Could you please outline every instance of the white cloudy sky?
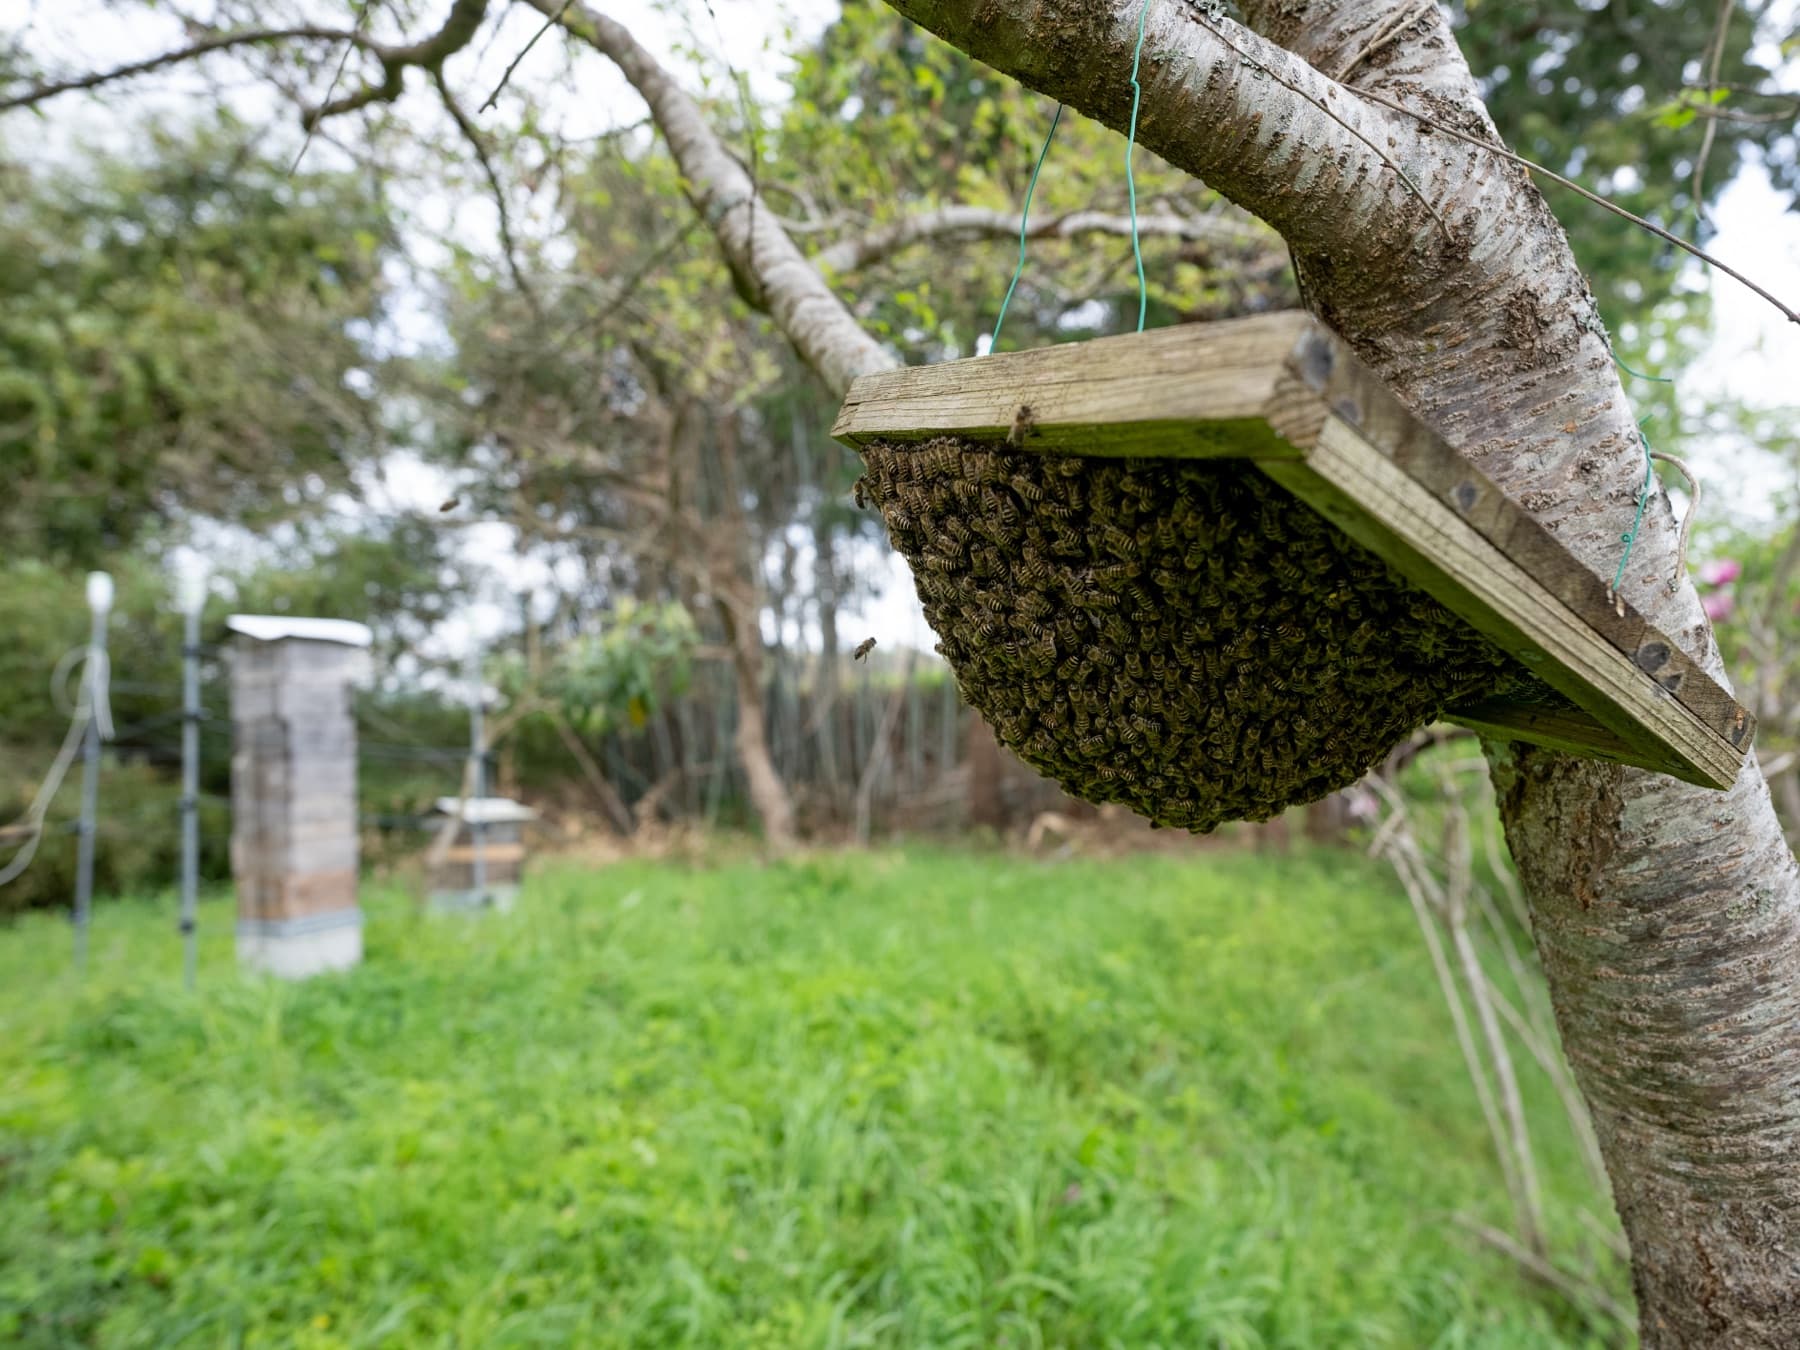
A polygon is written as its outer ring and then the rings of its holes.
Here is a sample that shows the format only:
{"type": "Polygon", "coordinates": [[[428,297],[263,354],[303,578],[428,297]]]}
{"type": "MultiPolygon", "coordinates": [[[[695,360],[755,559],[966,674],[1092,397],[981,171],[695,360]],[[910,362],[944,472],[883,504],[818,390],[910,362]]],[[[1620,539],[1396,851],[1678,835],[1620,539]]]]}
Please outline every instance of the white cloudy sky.
{"type": "MultiPolygon", "coordinates": [[[[765,99],[782,96],[786,64],[781,54],[798,37],[817,33],[836,11],[835,0],[712,0],[717,24],[698,0],[609,0],[605,10],[627,24],[662,59],[695,80],[726,51],[765,99]]],[[[1754,408],[1800,404],[1800,327],[1788,324],[1764,302],[1722,276],[1714,280],[1715,331],[1703,356],[1684,376],[1680,395],[1691,406],[1728,398],[1754,408]]],[[[91,67],[129,60],[173,44],[179,35],[166,20],[105,10],[99,0],[0,0],[0,34],[28,30],[34,49],[74,66],[91,67]]],[[[1800,308],[1800,214],[1789,211],[1759,169],[1749,169],[1732,182],[1714,212],[1719,229],[1711,250],[1800,308]]],[[[532,51],[513,78],[536,89],[563,88],[555,109],[571,136],[638,121],[643,107],[611,66],[591,55],[571,66],[565,46],[546,39],[532,51]]],[[[1691,436],[1682,447],[1708,487],[1707,515],[1764,516],[1771,493],[1791,488],[1790,471],[1741,446],[1691,436]]],[[[848,642],[872,632],[887,646],[931,645],[904,566],[883,550],[872,549],[857,564],[865,577],[885,589],[843,627],[848,642]]],[[[72,132],[91,139],[129,140],[133,119],[70,99],[56,105],[53,116],[22,131],[16,114],[3,128],[12,151],[28,150],[35,134],[44,153],[56,154],[72,132]]],[[[476,104],[542,21],[536,13],[515,6],[499,36],[473,65],[455,71],[476,104]]],[[[377,493],[391,505],[434,508],[444,495],[436,473],[401,459],[377,493]]],[[[469,551],[524,581],[531,573],[513,558],[508,530],[498,525],[468,532],[469,551]]],[[[198,91],[193,76],[177,74],[140,86],[142,105],[178,106],[198,91]]],[[[414,203],[427,225],[443,229],[458,212],[457,224],[486,228],[464,200],[414,203]]],[[[267,93],[247,80],[233,95],[254,109],[267,93]]],[[[471,616],[475,629],[497,628],[501,613],[491,610],[471,616]]],[[[1800,89],[1800,63],[1790,63],[1782,82],[1800,89]]],[[[445,634],[449,646],[466,641],[466,631],[445,634]]],[[[1782,0],[1777,9],[1791,13],[1800,0],[1782,0]]]]}

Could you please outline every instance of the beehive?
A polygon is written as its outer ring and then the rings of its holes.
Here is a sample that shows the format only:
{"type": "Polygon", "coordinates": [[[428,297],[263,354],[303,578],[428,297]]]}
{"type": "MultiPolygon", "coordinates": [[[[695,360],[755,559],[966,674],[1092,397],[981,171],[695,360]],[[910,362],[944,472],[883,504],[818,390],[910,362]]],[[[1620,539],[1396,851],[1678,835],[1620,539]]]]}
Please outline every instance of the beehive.
{"type": "Polygon", "coordinates": [[[1353,782],[1417,725],[1444,717],[1486,732],[1649,767],[1718,788],[1736,778],[1754,723],[1714,681],[1430,430],[1412,418],[1333,336],[1302,314],[1175,329],[867,376],[853,385],[833,434],[864,454],[863,499],[881,510],[964,694],[1011,749],[1083,798],[1124,802],[1157,822],[1204,831],[1227,819],[1259,818],[1353,782]]]}
{"type": "Polygon", "coordinates": [[[442,838],[443,848],[434,847],[428,859],[427,878],[428,904],[436,910],[512,909],[521,884],[526,856],[524,827],[537,816],[531,808],[505,797],[461,798],[447,797],[436,800],[435,809],[449,832],[442,838]]]}
{"type": "Polygon", "coordinates": [[[371,634],[364,625],[336,620],[240,615],[227,620],[235,636],[231,659],[232,771],[232,864],[238,902],[237,952],[244,966],[291,979],[349,967],[362,960],[361,915],[358,900],[357,737],[351,702],[353,686],[367,675],[371,634]]]}

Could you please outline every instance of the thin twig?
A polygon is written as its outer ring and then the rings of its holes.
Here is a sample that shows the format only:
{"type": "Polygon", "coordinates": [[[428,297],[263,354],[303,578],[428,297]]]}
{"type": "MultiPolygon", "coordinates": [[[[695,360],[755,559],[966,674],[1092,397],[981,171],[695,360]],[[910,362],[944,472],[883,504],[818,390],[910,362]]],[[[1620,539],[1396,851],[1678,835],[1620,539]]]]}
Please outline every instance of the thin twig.
{"type": "MultiPolygon", "coordinates": [[[[1504,1128],[1462,1002],[1456,978],[1448,960],[1433,912],[1440,907],[1442,896],[1423,864],[1409,830],[1398,828],[1383,854],[1393,866],[1408,898],[1428,950],[1478,1102],[1492,1142],[1515,1213],[1522,1212],[1522,1196],[1511,1150],[1507,1146],[1504,1128]]],[[[1377,776],[1366,780],[1389,802],[1391,810],[1402,801],[1397,791],[1377,776]]]]}
{"type": "Polygon", "coordinates": [[[1445,863],[1448,877],[1444,917],[1488,1051],[1506,1124],[1523,1203],[1518,1218],[1526,1247],[1541,1255],[1547,1250],[1541,1194],[1520,1089],[1510,1053],[1495,1010],[1495,997],[1485,968],[1481,962],[1468,929],[1467,893],[1473,877],[1467,817],[1458,800],[1450,799],[1446,828],[1445,863]]]}
{"type": "Polygon", "coordinates": [[[444,107],[472,149],[487,181],[496,206],[501,247],[515,285],[533,313],[541,317],[542,311],[534,289],[527,281],[517,260],[516,243],[503,187],[481,132],[463,111],[451,90],[441,67],[433,67],[431,73],[444,107]]]}
{"type": "Polygon", "coordinates": [[[1552,1082],[1579,1143],[1591,1180],[1599,1191],[1610,1190],[1610,1179],[1586,1104],[1561,1057],[1538,1037],[1525,1016],[1508,1001],[1496,993],[1495,1008],[1513,1029],[1534,1059],[1552,1082]]]}
{"type": "Polygon", "coordinates": [[[382,65],[382,79],[338,98],[331,98],[303,115],[308,126],[327,119],[363,109],[377,103],[393,103],[404,93],[404,72],[409,66],[437,70],[451,57],[469,44],[485,18],[490,0],[451,0],[450,11],[438,31],[418,41],[398,46],[378,47],[376,51],[382,65]]]}
{"type": "Polygon", "coordinates": [[[283,42],[312,40],[334,42],[348,41],[353,45],[373,49],[373,45],[352,32],[310,25],[279,29],[264,29],[215,34],[187,46],[106,70],[32,86],[21,94],[0,98],[0,113],[40,103],[63,93],[90,90],[214,53],[249,45],[270,45],[283,42]]]}
{"type": "Polygon", "coordinates": [[[1437,0],[1419,0],[1409,9],[1401,11],[1374,39],[1360,49],[1356,54],[1334,77],[1339,83],[1347,83],[1349,76],[1368,59],[1392,41],[1407,28],[1417,23],[1437,8],[1437,0]]]}
{"type": "MultiPolygon", "coordinates": [[[[320,106],[331,104],[351,53],[357,47],[367,21],[379,0],[365,0],[349,38],[343,45],[339,60],[320,106]]],[[[305,134],[301,145],[288,171],[289,178],[297,171],[312,142],[321,118],[306,119],[305,134]]]]}
{"type": "Polygon", "coordinates": [[[1635,1327],[1636,1320],[1632,1312],[1601,1287],[1568,1274],[1543,1257],[1524,1249],[1507,1234],[1459,1213],[1454,1216],[1456,1222],[1473,1236],[1516,1261],[1525,1272],[1562,1294],[1578,1307],[1587,1301],[1626,1327],[1635,1327]]]}
{"type": "Polygon", "coordinates": [[[562,6],[544,22],[507,66],[493,90],[477,111],[477,116],[484,114],[496,104],[498,98],[519,65],[546,32],[557,25],[574,0],[564,0],[562,6]]]}
{"type": "Polygon", "coordinates": [[[1797,764],[1800,764],[1800,755],[1793,751],[1787,751],[1775,756],[1761,766],[1765,780],[1771,780],[1794,770],[1797,764]]]}
{"type": "Polygon", "coordinates": [[[1700,509],[1702,498],[1701,482],[1684,460],[1670,453],[1651,450],[1651,459],[1669,463],[1679,471],[1687,482],[1689,493],[1689,503],[1680,525],[1676,561],[1667,585],[1671,594],[1677,592],[1686,576],[1687,555],[1691,531],[1700,509]]]}
{"type": "Polygon", "coordinates": [[[1599,1239],[1620,1262],[1629,1264],[1630,1258],[1629,1246],[1616,1230],[1610,1230],[1603,1225],[1599,1218],[1584,1207],[1576,1209],[1577,1218],[1593,1235],[1599,1239]]]}
{"type": "Polygon", "coordinates": [[[1776,308],[1791,322],[1800,324],[1800,314],[1748,277],[1682,237],[1636,214],[1574,181],[1536,162],[1517,154],[1500,143],[1456,129],[1428,115],[1416,111],[1397,101],[1358,87],[1345,92],[1392,110],[1451,138],[1491,152],[1509,162],[1541,175],[1587,200],[1625,219],[1731,277],[1776,308]]]}
{"type": "MultiPolygon", "coordinates": [[[[1706,92],[1709,105],[1715,93],[1731,16],[1737,0],[1720,0],[1709,48],[1706,92]]],[[[1703,193],[1704,175],[1717,132],[1717,119],[1707,118],[1701,147],[1696,158],[1692,179],[1692,196],[1696,217],[1703,221],[1709,219],[1703,193]]]]}
{"type": "Polygon", "coordinates": [[[1497,813],[1490,818],[1487,828],[1483,832],[1485,853],[1491,871],[1505,896],[1514,919],[1523,931],[1530,933],[1535,930],[1517,878],[1503,850],[1497,813]]]}

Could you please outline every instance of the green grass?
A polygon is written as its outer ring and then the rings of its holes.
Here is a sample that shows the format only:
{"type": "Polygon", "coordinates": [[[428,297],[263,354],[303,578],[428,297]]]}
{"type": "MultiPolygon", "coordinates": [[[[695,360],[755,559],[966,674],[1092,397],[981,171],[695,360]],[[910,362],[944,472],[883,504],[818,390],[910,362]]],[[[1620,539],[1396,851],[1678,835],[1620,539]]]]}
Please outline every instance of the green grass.
{"type": "MultiPolygon", "coordinates": [[[[368,894],[367,964],[353,973],[286,987],[234,973],[226,902],[207,904],[201,988],[184,993],[168,902],[102,906],[86,981],[69,975],[67,925],[38,915],[0,934],[0,1343],[34,1346],[1032,1346],[1537,1347],[1602,1344],[1577,1315],[1459,1236],[1453,1211],[1506,1222],[1501,1184],[1408,909],[1380,872],[1356,858],[1235,856],[1047,865],[979,855],[888,853],[702,869],[643,864],[545,871],[510,916],[419,918],[397,892],[368,894]]],[[[1531,1103],[1560,1247],[1580,1247],[1575,1204],[1594,1205],[1548,1093],[1531,1103]]]]}

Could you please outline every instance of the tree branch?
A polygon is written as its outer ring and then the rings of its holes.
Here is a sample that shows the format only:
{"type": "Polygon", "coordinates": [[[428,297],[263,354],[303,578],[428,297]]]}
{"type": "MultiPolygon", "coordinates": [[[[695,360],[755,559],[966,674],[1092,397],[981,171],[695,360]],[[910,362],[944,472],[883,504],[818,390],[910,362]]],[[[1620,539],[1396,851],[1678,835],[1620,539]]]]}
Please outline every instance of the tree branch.
{"type": "Polygon", "coordinates": [[[0,113],[38,104],[66,92],[89,90],[225,51],[248,46],[267,46],[296,41],[315,41],[342,44],[373,56],[382,68],[382,79],[302,113],[302,124],[308,131],[327,118],[381,102],[392,102],[403,92],[404,69],[413,65],[437,72],[446,60],[470,42],[486,16],[489,0],[455,0],[446,21],[437,32],[415,43],[394,45],[375,42],[359,31],[310,25],[216,33],[184,47],[106,70],[44,83],[0,99],[0,113]]]}
{"type": "Polygon", "coordinates": [[[405,68],[417,66],[438,74],[446,60],[471,42],[486,14],[489,0],[455,0],[443,26],[434,34],[418,42],[402,46],[376,46],[371,49],[380,61],[383,73],[381,81],[327,102],[303,115],[303,125],[310,129],[323,120],[381,102],[393,102],[403,92],[405,68]]]}
{"type": "Polygon", "coordinates": [[[535,291],[524,276],[518,261],[510,214],[502,184],[491,160],[485,138],[458,103],[440,67],[432,67],[431,74],[445,109],[469,145],[483,172],[496,206],[501,247],[514,284],[534,314],[541,318],[542,310],[535,291]]]}
{"type": "MultiPolygon", "coordinates": [[[[949,237],[1018,238],[1022,218],[1016,213],[964,205],[950,205],[910,215],[859,237],[838,241],[813,256],[814,264],[838,274],[862,269],[916,244],[949,237]]],[[[1188,217],[1167,213],[1138,217],[1139,235],[1238,246],[1275,242],[1253,228],[1213,217],[1188,217]]],[[[1070,239],[1092,234],[1128,237],[1132,228],[1128,217],[1085,210],[1036,220],[1030,223],[1028,237],[1070,239]]]]}
{"type": "MultiPolygon", "coordinates": [[[[1143,87],[1137,141],[1271,224],[1301,253],[1330,253],[1340,266],[1386,270],[1398,260],[1448,259],[1459,250],[1434,221],[1427,204],[1456,199],[1465,180],[1469,154],[1446,155],[1389,113],[1365,104],[1301,59],[1196,0],[1151,5],[1146,18],[1140,80],[1143,87]]],[[[1138,6],[1113,4],[998,6],[975,0],[887,0],[892,7],[972,56],[1108,126],[1123,128],[1130,120],[1132,100],[1128,71],[1138,42],[1138,6]]]]}
{"type": "MultiPolygon", "coordinates": [[[[1718,6],[1708,51],[1706,95],[1709,104],[1716,88],[1732,15],[1735,9],[1735,0],[1718,0],[1718,6]]],[[[1692,178],[1692,198],[1696,215],[1704,220],[1708,218],[1704,194],[1704,182],[1707,165],[1717,134],[1717,119],[1708,119],[1705,124],[1702,143],[1695,161],[1692,178]]]]}
{"type": "Polygon", "coordinates": [[[526,0],[535,9],[614,62],[646,103],[684,178],[687,194],[736,275],[755,281],[744,289],[764,302],[773,321],[834,394],[843,395],[854,375],[897,365],[897,359],[865,331],[759,197],[748,174],[710,127],[697,104],[626,28],[582,3],[564,5],[561,0],[526,0]]]}
{"type": "Polygon", "coordinates": [[[91,90],[216,53],[246,46],[264,46],[297,41],[314,41],[348,45],[379,55],[381,46],[352,31],[309,25],[277,29],[262,29],[217,34],[178,49],[110,69],[36,85],[18,94],[0,97],[0,113],[38,104],[64,93],[91,90]]]}

